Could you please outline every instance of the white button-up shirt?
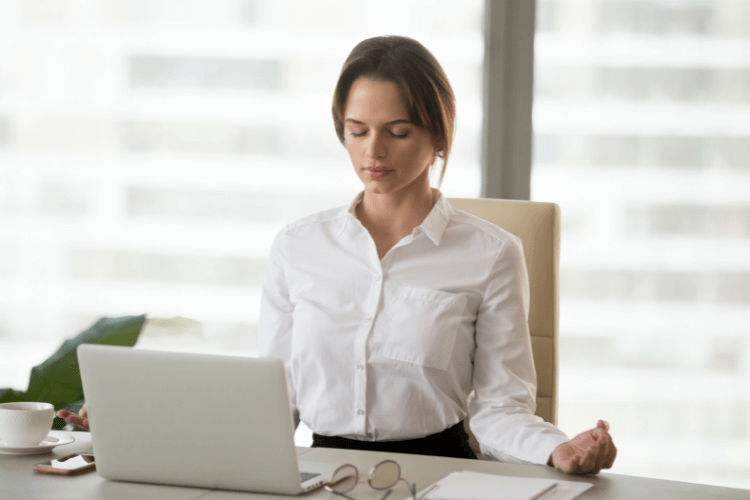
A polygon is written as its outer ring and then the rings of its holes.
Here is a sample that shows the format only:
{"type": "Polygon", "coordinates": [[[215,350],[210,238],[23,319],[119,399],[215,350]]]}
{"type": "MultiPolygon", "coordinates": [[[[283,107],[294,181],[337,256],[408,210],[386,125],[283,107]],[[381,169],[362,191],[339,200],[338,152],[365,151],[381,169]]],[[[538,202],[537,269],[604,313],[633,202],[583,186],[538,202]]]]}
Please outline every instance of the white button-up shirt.
{"type": "Polygon", "coordinates": [[[364,440],[407,440],[440,432],[467,417],[484,453],[504,461],[546,464],[555,447],[568,440],[564,433],[535,415],[536,379],[528,327],[529,285],[520,239],[479,218],[453,208],[442,195],[420,226],[396,244],[380,261],[373,239],[353,213],[361,194],[352,206],[332,209],[302,219],[285,227],[274,240],[263,293],[259,333],[259,355],[279,358],[285,363],[293,414],[318,434],[364,440]],[[472,390],[476,394],[470,405],[466,401],[472,390]]]}

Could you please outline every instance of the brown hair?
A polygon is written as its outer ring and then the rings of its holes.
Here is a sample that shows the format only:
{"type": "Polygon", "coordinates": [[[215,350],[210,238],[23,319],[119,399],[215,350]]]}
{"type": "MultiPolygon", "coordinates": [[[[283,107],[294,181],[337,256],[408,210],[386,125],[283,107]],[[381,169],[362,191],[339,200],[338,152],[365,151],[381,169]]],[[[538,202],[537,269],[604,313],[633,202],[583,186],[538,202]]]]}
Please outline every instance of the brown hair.
{"type": "Polygon", "coordinates": [[[439,180],[440,185],[444,176],[453,138],[455,117],[455,98],[449,82],[441,66],[432,54],[420,43],[408,37],[396,36],[382,36],[366,39],[355,46],[343,65],[334,93],[332,111],[336,132],[343,145],[345,141],[344,124],[344,112],[351,87],[357,79],[364,77],[379,81],[386,81],[395,84],[400,90],[412,123],[429,131],[435,140],[438,154],[444,161],[439,180]]]}

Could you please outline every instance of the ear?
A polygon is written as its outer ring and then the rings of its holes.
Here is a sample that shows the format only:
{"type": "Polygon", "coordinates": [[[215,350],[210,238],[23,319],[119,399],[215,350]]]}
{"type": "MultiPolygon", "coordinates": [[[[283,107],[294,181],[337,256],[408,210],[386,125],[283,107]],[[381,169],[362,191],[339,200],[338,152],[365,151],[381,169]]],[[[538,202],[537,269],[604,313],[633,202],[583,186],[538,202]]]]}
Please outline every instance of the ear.
{"type": "Polygon", "coordinates": [[[442,158],[443,156],[443,144],[441,144],[437,139],[433,139],[433,153],[432,160],[430,164],[434,165],[437,160],[437,158],[442,158]]]}
{"type": "Polygon", "coordinates": [[[430,163],[431,166],[435,164],[437,160],[437,159],[440,155],[440,154],[436,149],[433,153],[430,163]]]}

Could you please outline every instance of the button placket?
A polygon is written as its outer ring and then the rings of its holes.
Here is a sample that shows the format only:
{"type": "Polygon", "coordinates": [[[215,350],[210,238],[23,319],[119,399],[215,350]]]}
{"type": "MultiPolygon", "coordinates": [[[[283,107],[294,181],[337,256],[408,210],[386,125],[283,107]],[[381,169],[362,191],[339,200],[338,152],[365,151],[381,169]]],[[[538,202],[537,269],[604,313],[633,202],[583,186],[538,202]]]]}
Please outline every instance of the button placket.
{"type": "Polygon", "coordinates": [[[355,375],[354,380],[354,395],[355,427],[359,433],[366,434],[367,392],[367,372],[366,368],[367,358],[367,340],[373,330],[380,301],[382,286],[382,269],[380,260],[375,256],[371,264],[374,276],[370,286],[368,297],[364,304],[362,321],[358,330],[354,348],[355,375]]]}

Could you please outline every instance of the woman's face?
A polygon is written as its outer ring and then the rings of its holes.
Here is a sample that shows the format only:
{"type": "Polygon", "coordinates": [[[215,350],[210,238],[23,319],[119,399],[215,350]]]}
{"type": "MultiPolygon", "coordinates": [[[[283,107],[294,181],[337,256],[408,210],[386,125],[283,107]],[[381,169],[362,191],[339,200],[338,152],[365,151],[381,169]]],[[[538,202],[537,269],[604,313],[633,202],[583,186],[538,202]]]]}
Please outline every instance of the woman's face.
{"type": "Polygon", "coordinates": [[[411,122],[400,91],[394,83],[360,78],[351,86],[345,109],[345,145],[357,174],[364,184],[366,191],[381,194],[395,193],[404,190],[429,190],[429,167],[436,159],[436,149],[432,134],[411,122]]]}

